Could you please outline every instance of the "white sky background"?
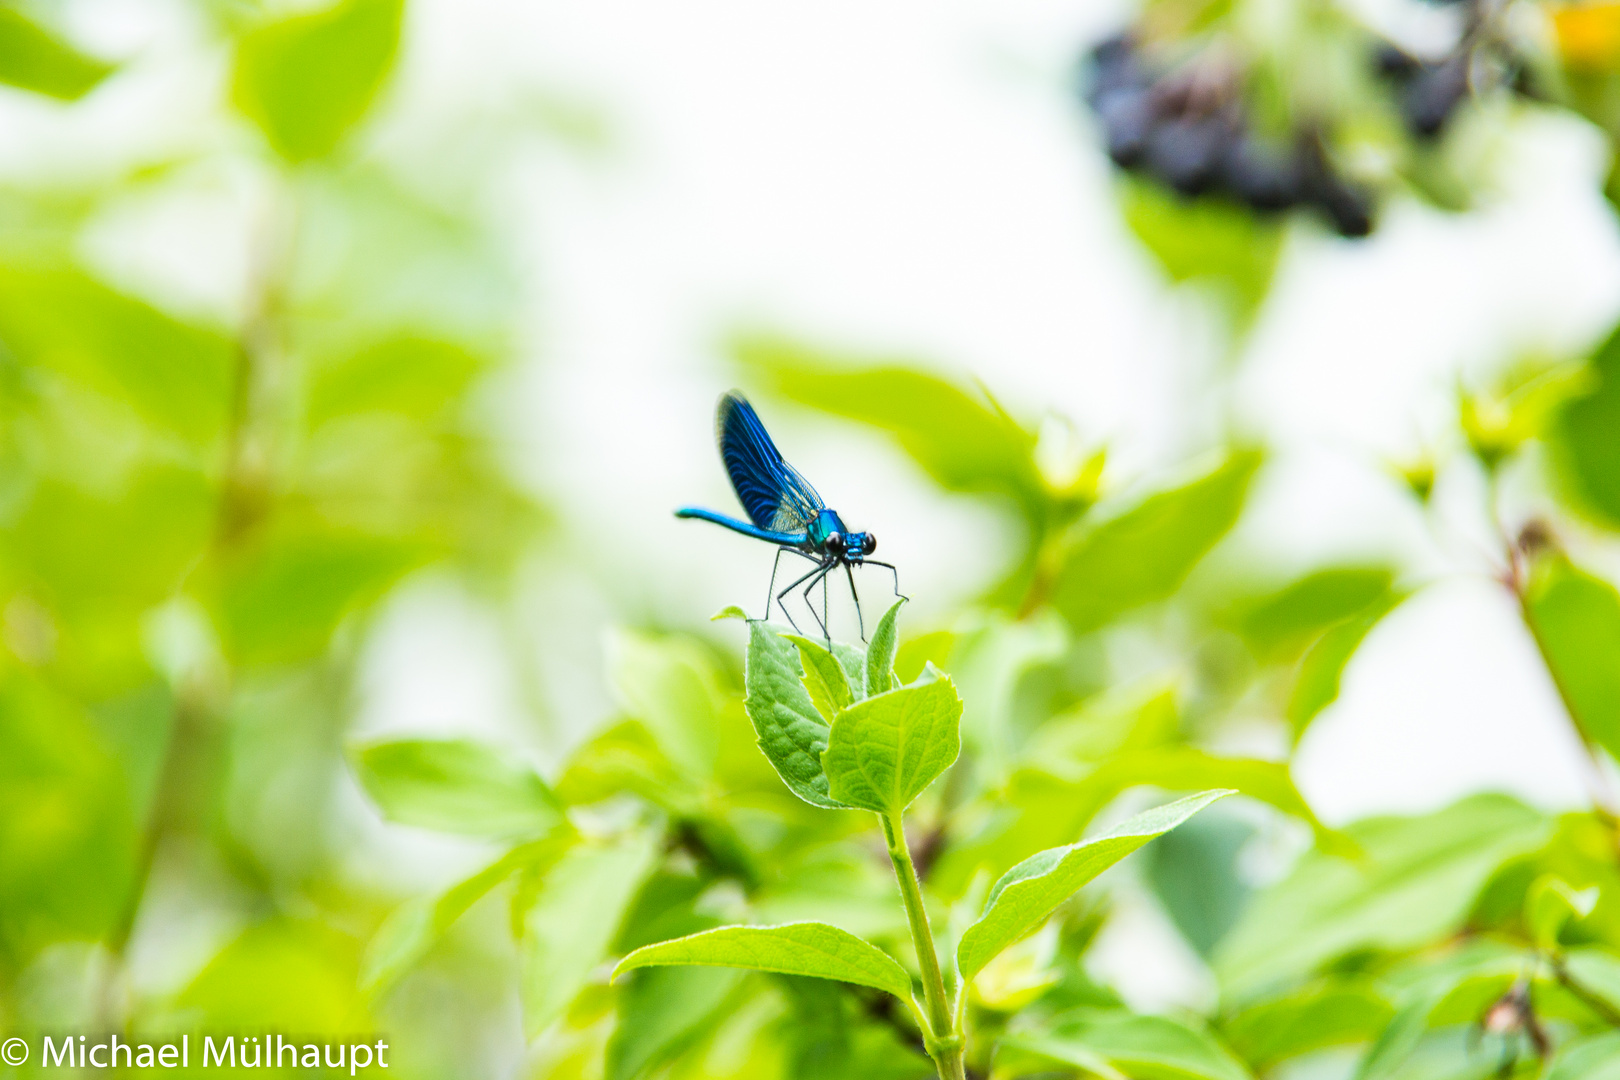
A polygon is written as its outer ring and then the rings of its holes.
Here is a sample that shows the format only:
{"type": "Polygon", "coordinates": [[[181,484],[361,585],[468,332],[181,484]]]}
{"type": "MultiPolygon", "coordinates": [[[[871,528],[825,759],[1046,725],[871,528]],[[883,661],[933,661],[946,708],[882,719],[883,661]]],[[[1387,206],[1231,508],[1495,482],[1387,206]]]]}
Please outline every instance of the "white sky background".
{"type": "MultiPolygon", "coordinates": [[[[1110,197],[1110,171],[1070,85],[1079,48],[1121,24],[1125,6],[1081,0],[826,0],[817,4],[726,0],[412,0],[409,50],[378,145],[408,154],[478,115],[526,109],[539,99],[573,101],[606,118],[610,140],[602,153],[526,152],[491,182],[527,276],[529,354],[519,392],[507,400],[531,468],[571,521],[597,581],[542,581],[535,593],[559,612],[544,665],[554,693],[587,724],[608,708],[599,673],[599,632],[616,616],[690,625],[729,602],[758,607],[772,554],[763,546],[669,514],[680,503],[733,504],[711,440],[713,398],[733,383],[720,342],[737,326],[765,325],[844,349],[905,354],[957,377],[981,376],[1018,415],[1071,417],[1086,443],[1107,443],[1116,485],[1177,465],[1207,438],[1187,425],[1210,362],[1207,316],[1198,301],[1171,292],[1125,231],[1110,197]]],[[[1238,380],[1239,416],[1280,451],[1244,535],[1278,566],[1303,569],[1327,557],[1394,552],[1424,573],[1451,575],[1378,628],[1349,669],[1342,699],[1317,721],[1298,758],[1298,780],[1326,819],[1433,807],[1469,790],[1497,787],[1553,807],[1582,799],[1579,758],[1544,673],[1507,603],[1483,579],[1456,575],[1469,561],[1466,542],[1438,551],[1377,469],[1379,459],[1409,456],[1446,428],[1457,372],[1486,373],[1521,349],[1578,350],[1620,315],[1620,233],[1597,193],[1603,146],[1577,122],[1542,120],[1519,133],[1494,207],[1462,218],[1396,204],[1373,240],[1350,243],[1307,231],[1295,235],[1238,380]]],[[[764,404],[776,440],[854,527],[878,531],[924,621],[974,591],[1001,567],[1006,539],[992,513],[934,492],[903,457],[869,432],[764,404]]],[[[111,55],[148,54],[151,70],[116,101],[87,103],[69,124],[51,109],[9,105],[0,138],[0,174],[13,175],[207,129],[223,58],[197,53],[183,6],[169,0],[82,0],[66,8],[72,28],[111,55]]],[[[373,656],[365,727],[490,728],[522,711],[488,653],[489,627],[430,586],[401,601],[373,656]]],[[[242,185],[224,182],[194,200],[88,242],[93,262],[205,310],[238,292],[242,185]]]]}

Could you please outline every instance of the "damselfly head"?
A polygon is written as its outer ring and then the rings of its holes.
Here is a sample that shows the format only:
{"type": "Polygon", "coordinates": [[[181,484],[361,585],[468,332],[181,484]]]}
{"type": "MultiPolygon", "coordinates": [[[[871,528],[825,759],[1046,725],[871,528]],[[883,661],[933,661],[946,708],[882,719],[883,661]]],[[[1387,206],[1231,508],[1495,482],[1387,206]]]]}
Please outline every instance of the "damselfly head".
{"type": "Polygon", "coordinates": [[[850,533],[844,540],[848,556],[859,559],[870,555],[876,550],[876,541],[875,534],[871,532],[850,533]]]}

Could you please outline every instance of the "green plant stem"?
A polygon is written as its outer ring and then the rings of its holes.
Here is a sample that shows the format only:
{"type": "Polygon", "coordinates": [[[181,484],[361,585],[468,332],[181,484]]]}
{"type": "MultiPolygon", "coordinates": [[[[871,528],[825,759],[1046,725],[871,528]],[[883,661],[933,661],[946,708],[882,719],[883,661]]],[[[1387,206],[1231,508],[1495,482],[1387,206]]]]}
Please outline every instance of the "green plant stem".
{"type": "Polygon", "coordinates": [[[924,1033],[929,1051],[943,1080],[965,1080],[964,1051],[963,1040],[953,1026],[953,1011],[946,990],[937,951],[922,898],[921,887],[905,837],[900,814],[880,815],[888,849],[904,903],[921,973],[930,1031],[924,1033]]]}

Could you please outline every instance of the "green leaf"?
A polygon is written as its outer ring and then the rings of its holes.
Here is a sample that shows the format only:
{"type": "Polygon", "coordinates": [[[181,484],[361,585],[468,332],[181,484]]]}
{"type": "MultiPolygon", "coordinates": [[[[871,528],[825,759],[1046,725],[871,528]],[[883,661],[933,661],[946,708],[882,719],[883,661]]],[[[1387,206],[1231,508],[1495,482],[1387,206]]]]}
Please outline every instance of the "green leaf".
{"type": "Polygon", "coordinates": [[[822,761],[829,784],[829,795],[842,804],[872,810],[892,817],[899,814],[955,761],[960,751],[961,702],[951,681],[943,677],[869,697],[841,712],[833,722],[822,761]]]}
{"type": "Polygon", "coordinates": [[[67,101],[77,100],[97,85],[112,71],[113,67],[83,54],[26,18],[13,7],[0,8],[0,83],[67,101]]]}
{"type": "Polygon", "coordinates": [[[729,619],[738,619],[750,622],[749,617],[744,609],[736,605],[729,605],[710,617],[710,621],[719,621],[729,619]]]}
{"type": "Polygon", "coordinates": [[[1220,939],[1236,924],[1253,891],[1238,867],[1243,853],[1258,830],[1250,820],[1212,810],[1200,815],[1161,838],[1143,852],[1145,875],[1172,922],[1198,954],[1207,959],[1220,939]]]}
{"type": "Polygon", "coordinates": [[[368,110],[392,66],[399,42],[404,0],[342,0],[327,9],[270,22],[251,31],[238,42],[232,97],[242,112],[260,126],[275,151],[289,161],[300,162],[328,155],[368,110]]]}
{"type": "Polygon", "coordinates": [[[1006,1041],[1013,1047],[1108,1077],[1127,1076],[1134,1080],[1251,1080],[1248,1070],[1209,1033],[1165,1017],[1137,1015],[1111,1010],[1082,1010],[1059,1020],[1050,1033],[1015,1036],[1006,1041]]]}
{"type": "Polygon", "coordinates": [[[1038,928],[1062,902],[1087,883],[1147,843],[1183,822],[1230,791],[1208,791],[1138,814],[1104,836],[1036,854],[1009,870],[992,888],[983,916],[965,931],[957,949],[958,969],[964,979],[970,979],[1001,951],[1038,928]]]}
{"type": "Polygon", "coordinates": [[[827,809],[844,806],[829,795],[828,780],[822,766],[822,754],[828,745],[829,725],[817,710],[801,678],[802,671],[799,650],[783,636],[784,630],[762,621],[749,623],[750,640],[745,665],[745,710],[755,730],[760,747],[785,784],[802,800],[827,809]]]}
{"type": "Polygon", "coordinates": [[[855,700],[846,672],[836,657],[819,643],[795,634],[784,634],[799,650],[803,673],[803,684],[819,714],[830,724],[836,714],[855,700]]]}
{"type": "Polygon", "coordinates": [[[1620,1013],[1620,956],[1610,949],[1598,946],[1580,946],[1568,949],[1564,957],[1564,967],[1570,977],[1582,988],[1602,1000],[1612,1009],[1620,1013]]]}
{"type": "Polygon", "coordinates": [[[633,898],[655,863],[658,847],[655,836],[626,838],[614,847],[575,847],[551,869],[523,917],[524,934],[521,946],[523,1003],[525,1031],[533,1037],[559,1018],[590,977],[592,971],[603,961],[633,898]]]}
{"type": "Polygon", "coordinates": [[[1571,1040],[1561,1047],[1545,1073],[1545,1080],[1620,1080],[1620,1032],[1609,1032],[1571,1040]]]}
{"type": "Polygon", "coordinates": [[[883,990],[909,1003],[912,989],[910,976],[893,958],[857,936],[824,923],[804,922],[775,926],[728,926],[641,948],[624,958],[614,970],[614,978],[631,969],[659,965],[693,965],[734,967],[835,980],[883,990]]]}
{"type": "Polygon", "coordinates": [[[1620,666],[1613,661],[1620,652],[1620,593],[1609,583],[1582,570],[1561,556],[1550,556],[1535,568],[1524,602],[1528,623],[1559,689],[1567,701],[1583,734],[1620,760],[1620,666]]]}
{"type": "Polygon", "coordinates": [[[1214,966],[1225,992],[1235,1000],[1249,999],[1272,985],[1320,969],[1338,957],[1368,949],[1397,951],[1420,947],[1453,933],[1468,915],[1486,882],[1506,862],[1539,849],[1551,834],[1551,823],[1544,815],[1506,796],[1479,794],[1436,813],[1413,818],[1383,817],[1361,822],[1344,830],[1363,854],[1347,860],[1318,851],[1305,855],[1289,877],[1256,898],[1239,924],[1218,946],[1214,966]]]}
{"type": "Polygon", "coordinates": [[[1120,205],[1127,224],[1174,283],[1194,281],[1212,284],[1230,305],[1239,329],[1243,329],[1266,297],[1280,256],[1284,231],[1275,223],[1261,220],[1235,204],[1212,199],[1184,200],[1151,181],[1125,179],[1119,186],[1120,205]]]}
{"type": "Polygon", "coordinates": [[[125,402],[145,419],[200,445],[214,439],[223,430],[230,405],[234,347],[224,335],[177,321],[149,305],[114,291],[75,268],[0,268],[0,338],[21,364],[52,370],[88,388],[125,402]]]}
{"type": "Polygon", "coordinates": [[[410,740],[371,743],[351,750],[351,760],[360,783],[386,817],[399,823],[450,832],[495,837],[534,837],[546,833],[563,820],[559,801],[539,775],[509,752],[469,740],[410,740]]]}
{"type": "Polygon", "coordinates": [[[1257,1070],[1265,1071],[1281,1061],[1330,1047],[1372,1041],[1384,1030],[1395,1014],[1392,1005],[1370,985],[1346,981],[1321,984],[1287,996],[1263,1002],[1237,1014],[1225,1025],[1224,1034],[1234,1049],[1257,1070]]]}
{"type": "Polygon", "coordinates": [[[1363,612],[1383,600],[1393,587],[1394,572],[1384,566],[1340,566],[1315,570],[1272,594],[1242,606],[1235,619],[1238,631],[1261,658],[1272,659],[1297,655],[1326,629],[1363,612]]]}
{"type": "Polygon", "coordinates": [[[1559,936],[1567,923],[1590,915],[1596,905],[1599,889],[1593,886],[1577,891],[1561,878],[1548,874],[1536,879],[1525,895],[1525,924],[1536,947],[1546,953],[1557,949],[1559,936]]]}
{"type": "Polygon", "coordinates": [[[941,486],[951,491],[1005,496],[1016,502],[1030,521],[1044,521],[1049,511],[1049,495],[1034,458],[1035,438],[984,394],[969,394],[948,382],[912,369],[911,365],[867,358],[831,357],[778,337],[760,335],[742,338],[735,345],[736,358],[762,385],[791,400],[889,432],[906,452],[941,486]]]}
{"type": "Polygon", "coordinates": [[[1552,456],[1569,491],[1584,510],[1611,529],[1620,528],[1620,443],[1613,435],[1620,427],[1620,326],[1595,350],[1588,364],[1596,382],[1590,392],[1565,404],[1552,425],[1552,456]]]}
{"type": "Polygon", "coordinates": [[[370,343],[356,351],[319,365],[310,381],[304,420],[312,428],[333,420],[369,413],[385,413],[428,422],[442,416],[449,407],[461,401],[469,386],[485,365],[484,360],[461,346],[447,342],[403,334],[370,343]]]}
{"type": "Polygon", "coordinates": [[[33,678],[13,660],[0,678],[0,866],[0,950],[23,964],[44,947],[66,939],[94,940],[107,933],[118,917],[133,875],[137,845],[136,824],[123,773],[91,718],[81,707],[33,678]]]}
{"type": "Polygon", "coordinates": [[[620,1000],[619,1021],[608,1043],[606,1054],[606,1080],[635,1080],[666,1063],[711,1030],[716,1016],[723,1010],[744,976],[738,971],[681,967],[648,970],[640,973],[620,1000]]]}
{"type": "Polygon", "coordinates": [[[190,984],[177,996],[176,1007],[212,1031],[278,1030],[332,1038],[357,1030],[370,1030],[370,1019],[357,980],[358,949],[352,936],[312,920],[273,917],[248,927],[216,954],[190,984]]]}
{"type": "Polygon", "coordinates": [[[1404,600],[1406,594],[1391,592],[1365,610],[1328,629],[1310,648],[1300,662],[1286,710],[1293,739],[1297,743],[1317,715],[1338,697],[1344,670],[1364,639],[1377,623],[1404,600]]]}
{"type": "Polygon", "coordinates": [[[893,669],[898,639],[897,617],[904,600],[898,600],[888,609],[875,630],[867,649],[865,675],[865,696],[870,697],[886,692],[900,685],[893,669]]]}
{"type": "Polygon", "coordinates": [[[380,535],[335,528],[318,522],[286,520],[231,555],[222,567],[214,612],[227,655],[245,665],[288,664],[310,659],[324,651],[341,621],[370,607],[412,568],[419,565],[431,554],[422,546],[395,535],[380,535]]]}
{"type": "Polygon", "coordinates": [[[1078,634],[1095,630],[1137,607],[1167,598],[1176,592],[1196,564],[1237,521],[1252,478],[1262,459],[1258,452],[1242,451],[1231,454],[1222,464],[1188,485],[1150,496],[1127,511],[1085,528],[1065,555],[1054,584],[1051,601],[1078,634]]]}
{"type": "Polygon", "coordinates": [[[719,689],[710,659],[690,642],[618,631],[608,638],[607,660],[612,686],[623,709],[646,726],[670,761],[696,781],[712,777],[719,754],[719,689]]]}
{"type": "Polygon", "coordinates": [[[485,868],[436,897],[419,898],[406,903],[388,917],[369,942],[360,966],[360,985],[369,994],[385,990],[420,961],[470,907],[518,871],[541,875],[577,841],[577,833],[570,831],[516,847],[485,868]]]}

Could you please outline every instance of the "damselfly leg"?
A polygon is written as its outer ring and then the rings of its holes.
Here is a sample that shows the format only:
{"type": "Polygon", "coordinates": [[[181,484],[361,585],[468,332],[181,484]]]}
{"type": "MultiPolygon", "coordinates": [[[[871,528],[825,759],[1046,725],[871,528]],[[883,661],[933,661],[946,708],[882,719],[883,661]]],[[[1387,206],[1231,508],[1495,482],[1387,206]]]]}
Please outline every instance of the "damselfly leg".
{"type": "Polygon", "coordinates": [[[894,565],[884,562],[868,559],[862,560],[863,565],[872,565],[884,567],[891,570],[894,578],[894,593],[897,598],[909,601],[910,597],[900,592],[898,585],[898,571],[894,565]]]}
{"type": "MultiPolygon", "coordinates": [[[[813,578],[819,573],[824,573],[835,563],[835,559],[824,562],[818,561],[817,566],[791,583],[782,590],[776,594],[777,604],[796,632],[800,632],[796,622],[785,605],[783,598],[799,585],[813,578]]],[[[810,588],[816,583],[811,581],[810,588]]]]}
{"type": "Polygon", "coordinates": [[[828,609],[826,578],[838,564],[838,559],[830,559],[819,567],[819,575],[814,577],[806,586],[802,594],[808,610],[818,622],[826,640],[829,651],[831,650],[831,640],[829,627],[827,619],[828,609]],[[824,586],[824,610],[821,616],[816,615],[810,596],[811,591],[818,582],[824,586]]]}
{"type": "Polygon", "coordinates": [[[778,547],[767,592],[766,605],[766,611],[763,618],[768,621],[770,617],[771,602],[774,589],[774,582],[779,569],[780,558],[783,553],[790,553],[806,559],[814,563],[818,566],[822,565],[820,560],[796,548],[784,545],[778,547]]]}

